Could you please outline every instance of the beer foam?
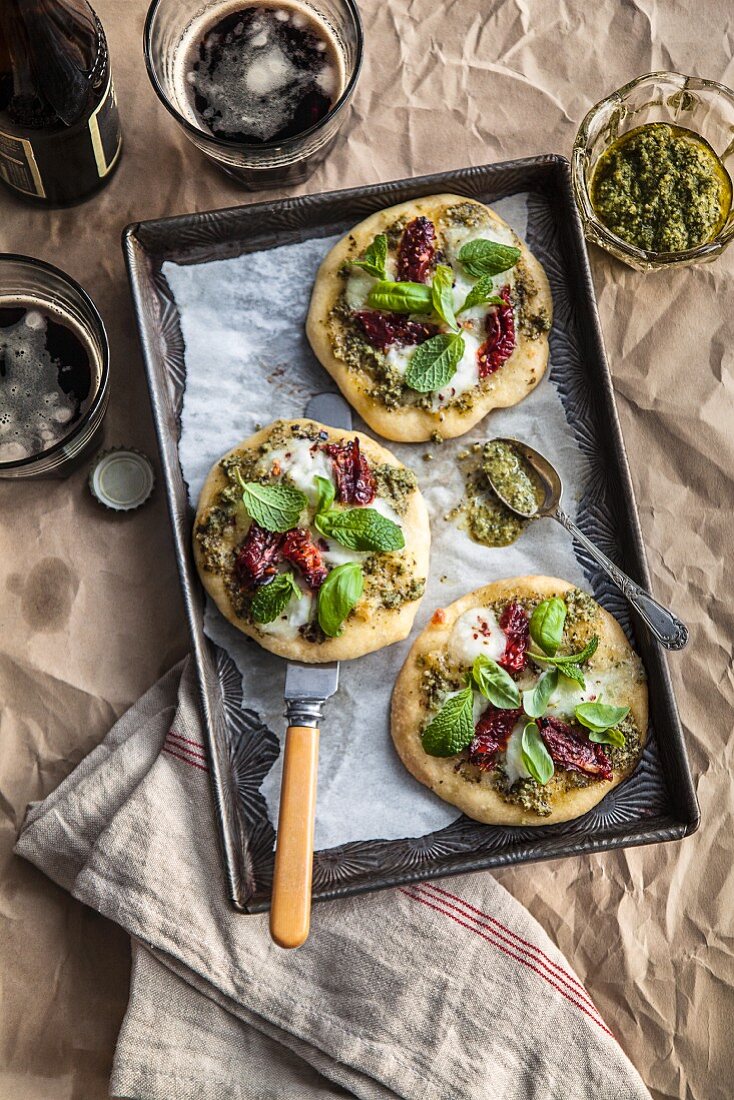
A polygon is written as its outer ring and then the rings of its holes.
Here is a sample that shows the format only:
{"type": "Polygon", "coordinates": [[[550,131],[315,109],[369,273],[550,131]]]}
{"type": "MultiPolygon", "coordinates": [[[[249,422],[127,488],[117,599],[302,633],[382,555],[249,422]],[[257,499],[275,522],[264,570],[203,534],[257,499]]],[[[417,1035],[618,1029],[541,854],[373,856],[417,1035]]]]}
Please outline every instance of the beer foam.
{"type": "Polygon", "coordinates": [[[66,393],[59,384],[59,372],[65,365],[52,358],[46,346],[47,334],[47,316],[39,309],[30,307],[16,323],[0,329],[0,461],[18,461],[42,452],[65,437],[69,423],[77,412],[77,402],[74,396],[66,393]]]}

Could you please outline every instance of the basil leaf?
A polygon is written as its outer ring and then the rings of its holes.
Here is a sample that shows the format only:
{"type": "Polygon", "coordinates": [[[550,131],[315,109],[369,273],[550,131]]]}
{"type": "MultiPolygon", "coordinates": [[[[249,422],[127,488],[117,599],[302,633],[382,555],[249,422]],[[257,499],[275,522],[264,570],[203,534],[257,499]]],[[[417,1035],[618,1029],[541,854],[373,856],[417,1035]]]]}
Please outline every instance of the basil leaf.
{"type": "Polygon", "coordinates": [[[315,516],[314,525],[321,534],[328,538],[332,538],[347,548],[359,551],[380,551],[384,552],[402,549],[405,545],[403,533],[400,526],[374,509],[370,508],[354,508],[354,509],[326,511],[315,516]]]}
{"type": "Polygon", "coordinates": [[[554,763],[540,734],[537,722],[531,721],[526,724],[523,731],[521,744],[522,748],[522,761],[530,775],[541,785],[546,785],[554,774],[554,763]]]}
{"type": "Polygon", "coordinates": [[[589,731],[588,737],[590,741],[603,744],[609,744],[614,747],[623,748],[626,742],[625,735],[618,729],[612,728],[602,731],[589,731]]]}
{"type": "Polygon", "coordinates": [[[525,712],[529,717],[537,719],[544,716],[549,701],[558,684],[558,670],[553,667],[542,674],[534,689],[523,691],[522,705],[525,712]]]}
{"type": "Polygon", "coordinates": [[[469,274],[477,278],[486,275],[495,275],[508,270],[515,266],[522,255],[518,248],[504,245],[484,239],[478,239],[467,242],[461,247],[458,257],[469,274]]]}
{"type": "Polygon", "coordinates": [[[314,479],[317,491],[316,509],[316,513],[327,512],[331,507],[335,498],[336,490],[332,480],[316,475],[314,479]]]}
{"type": "Polygon", "coordinates": [[[295,596],[300,599],[302,593],[291,572],[276,575],[270,583],[258,589],[254,596],[250,605],[250,613],[254,622],[263,624],[270,623],[282,615],[291,599],[295,596]]]}
{"type": "Polygon", "coordinates": [[[520,705],[520,692],[515,683],[507,672],[495,661],[481,653],[474,661],[472,672],[473,679],[481,693],[496,707],[502,709],[517,709],[520,705]]]}
{"type": "Polygon", "coordinates": [[[629,707],[623,707],[607,705],[600,702],[586,702],[576,706],[575,715],[578,722],[585,727],[596,733],[602,733],[618,725],[629,713],[629,707]]]}
{"type": "Polygon", "coordinates": [[[372,286],[367,298],[367,306],[374,309],[409,314],[416,313],[420,314],[431,313],[433,306],[431,288],[425,284],[410,282],[395,282],[384,280],[372,286]]]}
{"type": "Polygon", "coordinates": [[[458,329],[453,305],[453,273],[451,268],[445,265],[438,265],[432,282],[431,289],[433,309],[443,322],[452,329],[458,329]]]}
{"type": "Polygon", "coordinates": [[[283,484],[264,485],[257,482],[241,483],[243,490],[242,499],[247,512],[261,527],[274,532],[285,532],[297,526],[300,515],[308,502],[304,493],[294,487],[283,484]]]}
{"type": "Polygon", "coordinates": [[[566,606],[563,600],[556,597],[542,601],[534,610],[530,623],[530,636],[547,656],[554,656],[562,639],[567,610],[566,606]]]}
{"type": "Polygon", "coordinates": [[[349,562],[338,566],[330,572],[319,590],[318,601],[318,621],[323,633],[330,637],[335,637],[341,635],[343,623],[362,595],[364,584],[364,576],[359,563],[349,562]]]}
{"type": "Polygon", "coordinates": [[[364,252],[363,260],[350,261],[351,266],[361,268],[377,279],[383,280],[387,279],[386,268],[386,263],[388,248],[388,242],[386,234],[378,234],[364,252]]]}
{"type": "Polygon", "coordinates": [[[468,309],[480,304],[495,305],[501,305],[506,304],[502,298],[494,294],[494,283],[491,275],[486,275],[481,277],[470,291],[457,313],[461,313],[468,309]]]}
{"type": "Polygon", "coordinates": [[[591,657],[598,647],[599,641],[598,636],[594,635],[579,653],[559,656],[550,656],[530,650],[528,655],[537,662],[550,665],[558,669],[561,674],[576,682],[584,689],[585,682],[582,670],[580,666],[591,657]]]}
{"type": "Polygon", "coordinates": [[[470,686],[447,700],[425,729],[421,735],[422,745],[426,753],[435,756],[451,756],[460,752],[472,742],[474,735],[473,708],[473,691],[470,686]]]}
{"type": "Polygon", "coordinates": [[[455,373],[464,352],[464,341],[460,333],[438,334],[419,346],[411,358],[404,376],[404,382],[412,389],[422,393],[432,392],[440,389],[448,383],[455,373]]]}

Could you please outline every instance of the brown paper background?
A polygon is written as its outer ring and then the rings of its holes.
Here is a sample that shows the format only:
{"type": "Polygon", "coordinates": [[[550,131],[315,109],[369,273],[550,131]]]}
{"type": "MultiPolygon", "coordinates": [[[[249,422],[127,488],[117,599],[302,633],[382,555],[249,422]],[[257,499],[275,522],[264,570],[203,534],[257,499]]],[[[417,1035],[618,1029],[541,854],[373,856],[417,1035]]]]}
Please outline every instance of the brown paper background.
{"type": "MultiPolygon", "coordinates": [[[[670,662],[704,821],[697,835],[681,843],[504,870],[497,876],[541,921],[576,968],[656,1099],[730,1100],[734,1093],[734,997],[732,742],[732,561],[734,490],[734,248],[712,266],[644,277],[591,249],[601,315],[656,593],[671,603],[692,628],[691,645],[670,662]]],[[[64,483],[0,484],[0,857],[2,868],[0,903],[0,1099],[5,1100],[100,1100],[105,1096],[114,1040],[125,1006],[129,956],[126,939],[116,928],[68,897],[10,851],[27,802],[48,793],[100,739],[115,718],[188,648],[163,492],[135,516],[113,519],[91,502],[80,472],[64,483]]],[[[575,0],[362,0],[367,42],[365,66],[342,142],[304,189],[313,192],[544,152],[569,153],[578,122],[596,99],[640,73],[666,67],[734,84],[731,8],[725,1],[575,0]]],[[[70,271],[93,295],[109,328],[113,377],[106,444],[128,443],[157,454],[119,240],[122,227],[135,220],[250,201],[196,153],[155,98],[145,75],[141,46],[145,0],[96,0],[109,40],[126,142],[120,169],[106,190],[81,207],[54,213],[27,207],[3,190],[0,196],[0,249],[37,255],[70,271]]]]}

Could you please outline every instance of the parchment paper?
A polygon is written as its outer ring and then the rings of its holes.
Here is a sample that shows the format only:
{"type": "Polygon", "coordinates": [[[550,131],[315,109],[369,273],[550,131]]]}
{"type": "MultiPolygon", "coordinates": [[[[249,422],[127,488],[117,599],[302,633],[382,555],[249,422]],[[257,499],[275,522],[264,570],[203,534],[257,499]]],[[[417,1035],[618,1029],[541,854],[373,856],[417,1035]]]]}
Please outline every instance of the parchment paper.
{"type": "MultiPolygon", "coordinates": [[[[432,549],[426,592],[410,639],[341,665],[339,693],[327,708],[322,726],[315,842],[317,851],[353,841],[421,836],[446,826],[461,815],[412,778],[397,758],[389,734],[390,690],[412,641],[437,606],[444,606],[491,579],[542,571],[584,584],[568,535],[551,520],[534,522],[512,546],[492,550],[476,543],[447,516],[464,496],[464,468],[456,459],[475,441],[503,433],[536,444],[556,463],[566,483],[571,507],[585,480],[585,462],[568,428],[558,391],[546,376],[534,392],[516,407],[493,414],[468,435],[441,444],[388,444],[398,458],[416,472],[431,515],[432,549]]],[[[337,237],[293,244],[222,261],[184,266],[168,263],[162,268],[176,299],[186,348],[186,384],[181,417],[180,460],[193,506],[210,466],[227,450],[254,431],[257,422],[302,415],[309,396],[334,385],[311,353],[303,329],[315,271],[337,237]]],[[[232,657],[243,679],[243,698],[280,738],[283,734],[284,663],[233,628],[208,599],[205,632],[232,657]]],[[[518,194],[494,206],[523,238],[527,227],[527,197],[518,194]]],[[[262,788],[272,823],[277,822],[282,757],[267,775],[262,788]]],[[[556,326],[553,342],[557,352],[564,342],[564,333],[556,326]]]]}
{"type": "MultiPolygon", "coordinates": [[[[545,926],[586,984],[604,1017],[658,1100],[732,1100],[734,1067],[730,1022],[734,1014],[733,713],[734,467],[734,247],[712,265],[663,275],[638,275],[592,247],[591,258],[601,318],[656,594],[672,604],[693,632],[687,651],[669,661],[704,817],[700,832],[678,844],[611,852],[494,872],[545,926]]],[[[0,931],[0,1098],[6,1100],[105,1100],[115,1034],[125,1008],[129,952],[117,929],[74,901],[10,851],[27,802],[49,793],[106,731],[113,720],[189,647],[163,493],[122,521],[98,510],[87,496],[83,469],[66,482],[0,486],[0,931]]],[[[641,73],[668,68],[734,85],[730,6],[719,0],[684,5],[642,0],[566,0],[561,4],[507,0],[419,3],[414,0],[359,0],[366,34],[364,67],[343,136],[315,177],[297,191],[310,193],[545,152],[570,153],[578,123],[596,100],[641,73]]],[[[108,187],[82,206],[47,213],[0,192],[0,249],[35,255],[63,267],[92,293],[107,325],[112,351],[112,396],[107,421],[107,444],[131,443],[155,456],[156,446],[119,239],[129,221],[254,201],[195,152],[148,86],[140,44],[147,0],[93,0],[108,37],[126,144],[118,171],[108,187]]]]}

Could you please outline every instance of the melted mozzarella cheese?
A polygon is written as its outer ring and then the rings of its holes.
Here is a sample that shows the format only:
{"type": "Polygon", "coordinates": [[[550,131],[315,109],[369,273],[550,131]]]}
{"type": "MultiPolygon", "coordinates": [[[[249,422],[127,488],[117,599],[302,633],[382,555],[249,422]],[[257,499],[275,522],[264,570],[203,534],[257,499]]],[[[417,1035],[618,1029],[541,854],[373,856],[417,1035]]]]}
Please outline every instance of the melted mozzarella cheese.
{"type": "Polygon", "coordinates": [[[368,507],[373,509],[386,518],[401,526],[401,520],[398,514],[390,504],[384,499],[376,496],[368,507]]]}
{"type": "Polygon", "coordinates": [[[391,345],[386,353],[387,364],[400,375],[401,379],[404,376],[413,354],[418,345],[391,345]]]}
{"type": "Polygon", "coordinates": [[[333,471],[331,461],[327,455],[307,439],[293,439],[287,446],[272,450],[267,457],[271,465],[277,463],[281,473],[287,474],[294,486],[304,492],[310,503],[314,504],[317,498],[315,479],[317,475],[333,482],[333,471]]]}
{"type": "Polygon", "coordinates": [[[352,267],[346,282],[345,293],[346,302],[351,310],[361,310],[366,308],[367,298],[370,291],[375,284],[377,280],[362,269],[352,267]]]}
{"type": "Polygon", "coordinates": [[[525,766],[522,756],[522,734],[527,720],[521,719],[514,727],[507,744],[504,759],[504,768],[508,781],[512,786],[518,779],[530,777],[530,773],[525,766]]]}
{"type": "Polygon", "coordinates": [[[504,654],[507,639],[492,611],[482,608],[473,608],[461,615],[454,625],[449,639],[448,648],[450,657],[457,663],[464,666],[471,666],[478,655],[482,654],[497,661],[504,654]]]}
{"type": "Polygon", "coordinates": [[[286,608],[285,612],[274,621],[266,624],[258,624],[258,628],[264,633],[274,636],[286,638],[294,638],[298,635],[299,627],[307,623],[311,617],[312,604],[314,599],[313,594],[304,591],[300,600],[292,598],[286,608]]]}
{"type": "Polygon", "coordinates": [[[584,666],[583,672],[586,686],[583,690],[580,685],[564,676],[560,676],[557,687],[550,699],[547,708],[548,714],[568,719],[573,718],[576,706],[585,702],[597,702],[602,695],[603,703],[611,705],[625,705],[625,677],[613,669],[607,670],[590,670],[584,666]]]}
{"type": "Polygon", "coordinates": [[[321,550],[322,558],[325,564],[332,567],[351,562],[362,562],[369,556],[369,552],[363,552],[350,549],[342,546],[332,539],[324,540],[317,532],[313,532],[312,537],[319,542],[321,550]],[[323,540],[327,543],[329,549],[323,549],[323,540]]]}

